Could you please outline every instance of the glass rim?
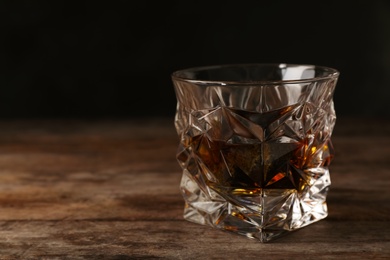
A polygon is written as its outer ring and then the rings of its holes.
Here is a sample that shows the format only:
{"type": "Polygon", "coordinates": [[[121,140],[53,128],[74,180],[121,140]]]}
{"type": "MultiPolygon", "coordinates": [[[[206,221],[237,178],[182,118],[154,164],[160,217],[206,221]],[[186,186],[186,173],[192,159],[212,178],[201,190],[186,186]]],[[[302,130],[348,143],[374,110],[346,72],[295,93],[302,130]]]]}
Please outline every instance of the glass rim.
{"type": "Polygon", "coordinates": [[[308,83],[325,80],[332,79],[337,79],[341,73],[338,70],[330,67],[311,64],[287,63],[233,63],[231,64],[211,65],[205,66],[201,66],[191,67],[174,71],[171,75],[171,78],[175,81],[179,81],[197,84],[202,85],[272,85],[289,84],[308,83]],[[212,80],[192,79],[188,77],[183,76],[184,73],[189,72],[205,71],[220,68],[249,67],[253,66],[264,66],[279,68],[296,67],[300,66],[314,69],[318,69],[329,72],[327,75],[314,77],[303,79],[274,80],[257,80],[243,81],[235,80],[237,81],[223,80],[212,80]]]}

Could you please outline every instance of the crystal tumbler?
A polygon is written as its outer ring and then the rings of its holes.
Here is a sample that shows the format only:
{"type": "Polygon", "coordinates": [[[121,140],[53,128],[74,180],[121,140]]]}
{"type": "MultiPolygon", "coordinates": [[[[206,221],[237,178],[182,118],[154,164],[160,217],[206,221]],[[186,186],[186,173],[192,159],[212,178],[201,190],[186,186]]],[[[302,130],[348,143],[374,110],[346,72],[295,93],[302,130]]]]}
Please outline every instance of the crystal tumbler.
{"type": "Polygon", "coordinates": [[[325,218],[328,214],[326,200],[327,193],[331,182],[328,168],[334,154],[331,138],[336,119],[333,101],[333,96],[339,72],[333,68],[311,65],[285,64],[235,64],[192,68],[175,71],[172,76],[177,102],[177,111],[175,117],[175,126],[180,140],[177,152],[177,160],[183,170],[180,188],[185,202],[184,211],[184,218],[189,221],[242,235],[262,242],[266,242],[325,218]]]}

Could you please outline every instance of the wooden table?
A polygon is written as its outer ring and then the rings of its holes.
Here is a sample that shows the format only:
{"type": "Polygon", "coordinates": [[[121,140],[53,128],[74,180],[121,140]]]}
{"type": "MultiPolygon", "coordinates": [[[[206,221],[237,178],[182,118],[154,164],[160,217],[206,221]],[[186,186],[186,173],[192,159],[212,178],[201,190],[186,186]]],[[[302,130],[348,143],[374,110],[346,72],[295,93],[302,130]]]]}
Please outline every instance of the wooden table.
{"type": "Polygon", "coordinates": [[[81,121],[0,121],[0,259],[213,259],[390,259],[390,121],[368,119],[364,120],[340,118],[337,122],[333,137],[336,155],[331,167],[332,185],[328,197],[329,216],[324,220],[304,228],[272,243],[263,244],[243,237],[185,221],[182,217],[183,201],[179,191],[181,171],[174,157],[178,141],[173,125],[173,119],[81,121]]]}

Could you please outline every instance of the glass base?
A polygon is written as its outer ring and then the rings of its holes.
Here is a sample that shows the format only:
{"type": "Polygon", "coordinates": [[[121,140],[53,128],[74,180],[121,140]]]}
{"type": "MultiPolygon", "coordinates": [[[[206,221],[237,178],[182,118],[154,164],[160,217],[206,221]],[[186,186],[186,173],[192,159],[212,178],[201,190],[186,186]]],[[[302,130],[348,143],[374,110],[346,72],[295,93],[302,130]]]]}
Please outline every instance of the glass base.
{"type": "Polygon", "coordinates": [[[189,221],[242,235],[248,238],[255,239],[261,242],[267,242],[273,240],[293,231],[325,218],[328,214],[326,200],[326,196],[330,183],[329,171],[325,169],[324,174],[311,185],[299,192],[295,189],[258,189],[255,191],[251,191],[240,189],[231,189],[227,191],[218,192],[218,188],[211,188],[207,186],[200,187],[194,178],[188,171],[184,170],[180,187],[185,201],[184,218],[189,221]]]}

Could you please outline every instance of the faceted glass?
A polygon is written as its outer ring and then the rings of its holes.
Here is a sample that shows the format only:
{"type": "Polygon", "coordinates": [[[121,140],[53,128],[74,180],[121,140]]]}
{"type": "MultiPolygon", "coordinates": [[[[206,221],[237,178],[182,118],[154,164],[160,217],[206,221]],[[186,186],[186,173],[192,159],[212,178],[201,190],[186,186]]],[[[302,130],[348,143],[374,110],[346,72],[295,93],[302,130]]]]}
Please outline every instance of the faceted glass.
{"type": "Polygon", "coordinates": [[[289,232],[325,218],[328,214],[326,200],[326,196],[331,182],[328,167],[334,155],[331,137],[336,118],[333,102],[333,94],[339,74],[335,69],[311,65],[277,64],[238,64],[185,69],[174,72],[172,78],[177,100],[177,112],[175,118],[175,126],[180,139],[177,155],[177,159],[183,171],[180,187],[185,203],[184,216],[186,220],[228,231],[265,242],[275,239],[289,232]]]}

